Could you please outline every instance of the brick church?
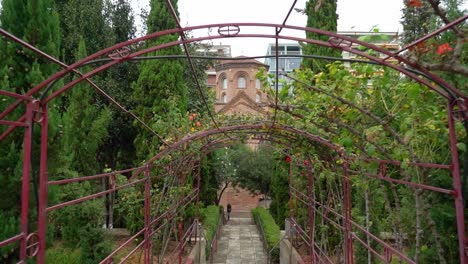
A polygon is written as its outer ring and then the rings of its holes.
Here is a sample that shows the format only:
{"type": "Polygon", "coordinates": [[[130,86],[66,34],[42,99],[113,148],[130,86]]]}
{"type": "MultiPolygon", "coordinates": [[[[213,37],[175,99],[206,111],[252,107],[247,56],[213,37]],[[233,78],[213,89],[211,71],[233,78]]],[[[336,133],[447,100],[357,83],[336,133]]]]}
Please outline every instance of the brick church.
{"type": "MultiPolygon", "coordinates": [[[[265,105],[268,101],[267,94],[263,91],[262,83],[256,76],[261,68],[265,68],[264,72],[267,74],[269,66],[256,60],[245,58],[241,56],[230,59],[218,61],[215,66],[207,71],[208,78],[207,83],[208,87],[214,90],[216,95],[215,106],[215,111],[220,114],[234,114],[263,115],[267,113],[267,109],[265,105]]],[[[223,205],[225,209],[228,203],[232,205],[233,211],[238,212],[244,212],[250,215],[250,210],[261,204],[260,199],[261,196],[253,194],[248,191],[238,187],[229,186],[225,191],[220,201],[220,205],[223,205]]],[[[217,54],[223,56],[222,50],[218,50],[217,54]]]]}
{"type": "Polygon", "coordinates": [[[265,114],[267,109],[263,106],[267,103],[267,94],[263,91],[262,83],[256,76],[261,68],[265,68],[265,75],[268,70],[269,66],[253,59],[244,59],[242,56],[227,60],[221,60],[216,64],[214,68],[208,71],[208,78],[207,82],[208,86],[216,90],[215,112],[223,114],[265,114]]]}

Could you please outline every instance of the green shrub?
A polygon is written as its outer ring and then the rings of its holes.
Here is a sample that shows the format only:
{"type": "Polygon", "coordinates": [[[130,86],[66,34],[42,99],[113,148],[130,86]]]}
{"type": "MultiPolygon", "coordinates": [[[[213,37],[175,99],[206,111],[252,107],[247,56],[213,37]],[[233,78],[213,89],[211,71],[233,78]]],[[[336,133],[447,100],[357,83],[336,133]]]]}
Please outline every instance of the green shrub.
{"type": "Polygon", "coordinates": [[[215,234],[220,221],[220,206],[211,205],[201,209],[201,222],[203,223],[203,227],[205,232],[206,240],[206,255],[208,256],[211,252],[211,244],[213,240],[215,234]]]}
{"type": "Polygon", "coordinates": [[[72,249],[64,247],[58,246],[56,246],[46,250],[45,261],[49,264],[60,264],[64,263],[71,264],[80,264],[81,255],[79,249],[72,249]]]}
{"type": "Polygon", "coordinates": [[[272,216],[265,208],[261,207],[257,207],[252,210],[252,214],[255,221],[257,225],[261,226],[263,230],[264,234],[263,233],[268,249],[268,251],[272,250],[271,257],[273,263],[279,263],[279,250],[278,243],[280,239],[280,228],[275,222],[272,216]]]}
{"type": "Polygon", "coordinates": [[[80,236],[81,262],[79,263],[86,264],[91,264],[98,263],[107,256],[111,253],[111,247],[109,242],[104,240],[104,233],[102,229],[98,228],[87,227],[80,230],[80,236]]]}
{"type": "MultiPolygon", "coordinates": [[[[12,237],[20,233],[20,229],[19,216],[15,216],[14,214],[10,212],[0,211],[0,222],[2,226],[0,230],[0,241],[2,241],[12,237]]],[[[6,262],[14,253],[18,246],[17,241],[0,248],[0,263],[6,262]]]]}

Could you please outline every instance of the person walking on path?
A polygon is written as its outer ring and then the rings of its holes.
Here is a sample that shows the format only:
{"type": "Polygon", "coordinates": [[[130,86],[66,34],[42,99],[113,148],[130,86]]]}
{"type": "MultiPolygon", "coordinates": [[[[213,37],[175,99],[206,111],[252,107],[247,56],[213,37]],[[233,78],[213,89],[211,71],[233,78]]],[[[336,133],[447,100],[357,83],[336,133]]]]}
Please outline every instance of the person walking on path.
{"type": "Polygon", "coordinates": [[[228,220],[230,220],[230,214],[232,210],[232,208],[231,204],[228,204],[227,206],[228,220]]]}

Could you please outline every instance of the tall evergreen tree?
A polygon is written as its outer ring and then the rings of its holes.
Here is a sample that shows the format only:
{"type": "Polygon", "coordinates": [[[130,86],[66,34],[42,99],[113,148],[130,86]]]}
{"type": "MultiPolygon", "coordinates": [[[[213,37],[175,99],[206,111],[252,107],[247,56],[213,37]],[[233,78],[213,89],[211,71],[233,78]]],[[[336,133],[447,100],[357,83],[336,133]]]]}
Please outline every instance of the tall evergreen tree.
{"type": "MultiPolygon", "coordinates": [[[[436,17],[429,3],[421,1],[422,7],[407,7],[402,9],[403,15],[401,23],[403,27],[404,33],[403,31],[401,40],[403,44],[408,44],[434,30],[436,26],[436,17]]],[[[404,1],[407,3],[409,1],[404,1]]]]}
{"type": "MultiPolygon", "coordinates": [[[[0,24],[3,29],[26,41],[45,52],[57,57],[59,53],[60,41],[60,35],[59,20],[54,1],[50,0],[3,0],[0,16],[0,24]]],[[[18,219],[21,193],[22,167],[22,138],[21,127],[0,143],[0,184],[4,186],[0,192],[0,217],[3,225],[0,231],[0,241],[18,233],[16,219],[18,219]],[[13,226],[17,228],[7,228],[13,226]]],[[[58,67],[23,47],[4,38],[0,38],[0,89],[23,94],[55,72],[58,67]]],[[[39,129],[35,129],[33,148],[33,159],[32,174],[37,176],[37,170],[39,139],[38,135],[39,129]]],[[[0,262],[5,263],[13,261],[16,247],[10,248],[0,248],[0,262]]],[[[14,120],[24,113],[24,105],[20,105],[16,111],[8,115],[6,119],[14,120]]],[[[0,112],[15,100],[1,96],[0,102],[0,112]]],[[[51,128],[57,125],[56,112],[51,108],[49,121],[51,128]]],[[[51,129],[49,136],[54,137],[55,130],[51,129]]],[[[0,133],[5,130],[7,126],[0,126],[0,133]]],[[[35,220],[32,216],[30,224],[33,224],[35,220]]],[[[33,191],[34,186],[30,186],[33,191]]],[[[36,212],[33,208],[31,212],[36,212]]]]}
{"type": "MultiPolygon", "coordinates": [[[[130,117],[115,106],[111,105],[112,117],[109,127],[109,136],[101,147],[100,154],[100,161],[102,165],[115,169],[121,169],[131,167],[135,159],[135,148],[133,142],[136,136],[136,127],[134,126],[130,117]]],[[[132,84],[138,77],[138,68],[136,63],[130,61],[119,64],[109,69],[103,85],[108,93],[126,108],[129,109],[133,108],[132,91],[132,84]]],[[[115,43],[120,43],[126,41],[135,37],[136,29],[134,23],[134,15],[128,0],[119,0],[111,5],[110,12],[110,19],[112,38],[115,43]]]]}
{"type": "MultiPolygon", "coordinates": [[[[337,32],[337,24],[338,16],[336,12],[337,8],[337,0],[331,0],[327,1],[321,0],[310,0],[306,2],[306,7],[304,11],[308,18],[307,21],[307,27],[320,29],[333,32],[337,32]]],[[[311,44],[307,44],[303,49],[304,55],[315,55],[335,57],[341,57],[341,51],[311,44]]],[[[322,60],[309,58],[303,60],[302,65],[304,67],[312,69],[312,71],[317,73],[321,71],[325,71],[326,65],[330,62],[322,60]]],[[[323,41],[327,41],[329,37],[313,33],[307,32],[305,36],[309,39],[314,39],[323,41]]]]}
{"type": "MultiPolygon", "coordinates": [[[[19,37],[40,49],[54,56],[58,56],[60,44],[60,37],[59,21],[54,2],[50,0],[40,0],[22,1],[4,0],[0,18],[2,28],[19,37]]],[[[58,68],[25,48],[5,39],[0,37],[0,81],[2,85],[1,89],[23,94],[55,72],[58,68]]],[[[0,195],[4,205],[9,208],[16,208],[20,193],[17,184],[21,178],[20,168],[16,169],[20,164],[22,144],[21,132],[10,136],[1,143],[0,154],[0,163],[5,166],[0,166],[2,183],[13,188],[7,190],[4,196],[0,195]],[[16,185],[14,189],[11,184],[16,185]]],[[[24,113],[24,107],[19,107],[17,111],[9,115],[7,119],[14,120],[24,113]]],[[[13,100],[9,98],[1,98],[0,103],[0,109],[5,109],[13,100]]],[[[1,126],[0,132],[4,131],[7,127],[1,126]]],[[[55,122],[52,118],[49,122],[55,122]]]]}
{"type": "MultiPolygon", "coordinates": [[[[180,126],[180,121],[187,110],[187,87],[182,75],[184,70],[182,62],[178,60],[157,59],[141,63],[139,79],[134,83],[134,99],[137,106],[136,113],[156,131],[162,135],[168,135],[180,126]]],[[[176,27],[175,23],[163,0],[152,0],[150,3],[151,10],[147,21],[148,33],[151,33],[176,27]]],[[[145,159],[155,153],[161,143],[156,137],[142,127],[135,141],[137,149],[137,156],[140,160],[145,159]]],[[[173,34],[160,37],[152,41],[147,44],[153,46],[177,40],[179,35],[173,34]]],[[[182,51],[180,46],[174,46],[153,53],[152,55],[181,55],[182,51]]],[[[177,1],[173,0],[172,4],[177,11],[177,1]]]]}
{"type": "MultiPolygon", "coordinates": [[[[60,143],[63,157],[60,170],[55,177],[68,178],[79,176],[97,174],[100,170],[97,158],[99,147],[107,136],[111,113],[109,109],[95,104],[94,91],[87,83],[81,82],[71,89],[68,96],[68,105],[63,116],[63,137],[60,143]]],[[[74,207],[70,206],[54,212],[52,223],[58,230],[66,246],[72,247],[81,246],[81,263],[95,263],[108,253],[108,247],[102,243],[104,238],[101,230],[101,225],[103,221],[103,205],[102,200],[98,199],[74,207]]],[[[62,188],[57,198],[62,201],[78,198],[97,191],[99,185],[91,185],[89,181],[83,184],[69,184],[62,188]]],[[[76,60],[86,57],[86,45],[82,37],[75,55],[76,60]]]]}
{"type": "MultiPolygon", "coordinates": [[[[69,97],[69,105],[66,112],[63,117],[64,125],[64,135],[63,146],[64,152],[69,155],[69,161],[73,170],[81,174],[88,175],[96,174],[100,170],[96,160],[97,153],[99,147],[103,142],[107,135],[107,126],[110,121],[110,112],[108,108],[96,109],[94,97],[94,90],[88,85],[82,82],[71,89],[69,97]]],[[[76,61],[86,56],[86,45],[82,38],[76,55],[76,61]]]]}
{"type": "Polygon", "coordinates": [[[106,12],[103,0],[57,0],[60,17],[60,22],[62,30],[62,56],[63,56],[62,60],[67,63],[73,63],[74,56],[79,44],[81,38],[83,38],[86,43],[87,51],[88,54],[92,54],[110,45],[111,43],[111,37],[109,25],[106,22],[106,12]]]}

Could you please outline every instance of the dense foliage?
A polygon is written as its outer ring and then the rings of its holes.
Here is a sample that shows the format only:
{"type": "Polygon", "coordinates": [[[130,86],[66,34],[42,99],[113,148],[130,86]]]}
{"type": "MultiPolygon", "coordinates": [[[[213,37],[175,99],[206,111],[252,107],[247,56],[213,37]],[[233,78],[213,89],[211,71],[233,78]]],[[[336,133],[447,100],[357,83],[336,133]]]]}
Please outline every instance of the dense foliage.
{"type": "MultiPolygon", "coordinates": [[[[177,228],[200,216],[205,229],[208,251],[220,219],[219,201],[227,186],[241,186],[254,193],[261,193],[272,199],[269,211],[258,207],[252,212],[264,230],[269,248],[279,240],[279,226],[283,228],[285,218],[292,217],[307,231],[315,229],[315,243],[328,255],[342,261],[344,232],[329,222],[342,223],[342,218],[329,212],[343,213],[343,159],[335,152],[318,143],[265,126],[264,131],[238,132],[232,140],[234,146],[214,150],[203,148],[229,135],[221,134],[172,149],[170,145],[184,137],[212,127],[208,118],[215,101],[205,85],[196,81],[206,79],[205,69],[214,63],[208,60],[193,60],[195,73],[186,59],[156,57],[160,56],[183,55],[182,47],[177,45],[147,54],[156,58],[139,62],[127,61],[95,76],[91,79],[124,107],[124,112],[100,95],[84,81],[49,103],[48,180],[68,179],[141,165],[162,150],[172,150],[149,167],[151,217],[169,212],[161,221],[153,225],[154,230],[166,224],[154,238],[154,249],[164,254],[170,239],[178,240],[177,228]],[[311,196],[317,202],[316,213],[314,226],[309,226],[309,206],[299,199],[289,199],[290,183],[298,190],[311,196]],[[198,168],[201,176],[200,204],[210,205],[199,212],[192,201],[183,206],[184,199],[196,189],[198,168]],[[255,133],[273,141],[254,147],[249,142],[255,133]],[[129,115],[134,114],[149,126],[144,127],[129,115]],[[307,188],[312,177],[314,182],[312,193],[307,188]]],[[[420,263],[455,263],[459,258],[452,196],[426,191],[378,178],[385,172],[388,179],[453,189],[450,170],[414,166],[421,162],[450,164],[451,156],[448,135],[446,101],[435,92],[387,68],[365,63],[345,64],[305,58],[302,68],[291,73],[278,97],[274,122],[297,128],[330,141],[350,156],[349,165],[353,221],[420,263]],[[390,164],[377,163],[374,159],[395,160],[390,164]]],[[[108,46],[136,37],[135,18],[129,0],[3,0],[0,15],[1,27],[69,65],[108,46]]],[[[47,263],[97,263],[113,249],[103,228],[122,227],[134,234],[142,230],[144,223],[145,190],[140,184],[95,199],[48,212],[47,263]]],[[[461,24],[402,53],[416,68],[420,66],[436,71],[450,83],[466,92],[467,55],[466,24],[461,24]]],[[[0,143],[0,242],[18,233],[21,192],[23,136],[19,129],[0,143]]],[[[58,66],[5,38],[0,38],[0,89],[23,94],[59,70],[58,66]]],[[[460,0],[405,0],[403,42],[407,44],[460,16],[460,0]]],[[[127,184],[133,171],[96,180],[49,187],[48,206],[68,201],[127,184]]],[[[336,32],[336,1],[309,0],[303,12],[309,17],[306,26],[336,32]]],[[[34,124],[29,207],[29,231],[37,230],[37,179],[39,167],[39,126],[34,124]]],[[[152,0],[146,24],[149,33],[177,27],[164,0],[152,0]]],[[[132,52],[178,40],[181,36],[174,34],[126,47],[132,52]]],[[[379,260],[355,239],[355,263],[373,263],[379,260]]],[[[0,248],[0,263],[16,262],[18,256],[18,242],[0,248]]],[[[308,44],[304,48],[304,54],[340,57],[340,51],[308,44]]],[[[467,154],[465,124],[456,121],[457,147],[462,156],[467,154]]],[[[36,95],[45,97],[79,76],[71,73],[36,95]]],[[[384,252],[384,248],[362,230],[354,229],[354,234],[377,251],[384,252]]],[[[215,116],[228,124],[234,122],[257,123],[251,116],[215,116]]],[[[26,107],[22,104],[4,120],[17,120],[26,107]]],[[[15,100],[1,96],[0,112],[15,100]]],[[[102,62],[93,62],[79,70],[86,74],[102,62]]],[[[264,89],[272,99],[276,96],[268,86],[266,76],[259,74],[265,81],[264,89]]],[[[307,33],[308,38],[327,41],[329,37],[307,33]]],[[[189,52],[194,52],[197,46],[188,46],[189,52]]],[[[1,124],[0,135],[7,128],[1,124]]],[[[177,13],[177,0],[172,2],[177,13]]]]}
{"type": "Polygon", "coordinates": [[[200,219],[203,224],[204,233],[206,241],[206,256],[210,255],[212,249],[212,245],[214,237],[215,236],[219,226],[221,223],[221,216],[220,212],[221,208],[219,206],[211,205],[204,208],[202,208],[200,214],[201,218],[200,219]]]}
{"type": "Polygon", "coordinates": [[[270,254],[271,251],[271,259],[272,263],[279,263],[279,245],[278,245],[280,238],[280,231],[279,227],[275,222],[273,218],[269,212],[265,208],[261,207],[257,207],[252,210],[252,214],[254,219],[256,223],[263,231],[264,238],[263,238],[266,242],[268,248],[267,249],[270,254]]]}
{"type": "MultiPolygon", "coordinates": [[[[178,135],[177,130],[181,125],[181,119],[185,118],[188,100],[187,91],[187,84],[182,74],[184,70],[183,64],[180,60],[160,59],[142,62],[140,66],[138,79],[133,85],[134,92],[133,99],[136,105],[135,112],[161,135],[178,135]]],[[[176,24],[174,20],[172,19],[164,1],[160,0],[152,0],[150,3],[151,9],[146,23],[148,28],[148,33],[174,28],[176,24]]],[[[162,141],[150,133],[146,129],[139,132],[135,140],[135,144],[137,152],[137,157],[141,160],[145,160],[157,153],[162,141]]],[[[155,46],[165,43],[177,40],[179,36],[176,33],[171,35],[165,35],[147,44],[155,46]]],[[[174,46],[163,50],[152,53],[149,55],[181,55],[182,51],[180,46],[174,46]]],[[[177,8],[177,1],[171,1],[175,9],[177,8]]]]}
{"type": "MultiPolygon", "coordinates": [[[[337,6],[337,0],[326,1],[318,0],[308,0],[304,12],[307,16],[307,27],[320,29],[332,32],[337,32],[337,24],[338,16],[336,12],[337,6]]],[[[303,48],[303,53],[306,55],[313,55],[335,57],[341,57],[341,51],[307,43],[303,48]]],[[[318,59],[307,58],[302,61],[302,66],[308,68],[312,69],[313,72],[317,73],[326,70],[326,64],[329,62],[318,59]]],[[[305,36],[309,39],[312,39],[324,41],[328,41],[328,36],[307,32],[305,36]]]]}

